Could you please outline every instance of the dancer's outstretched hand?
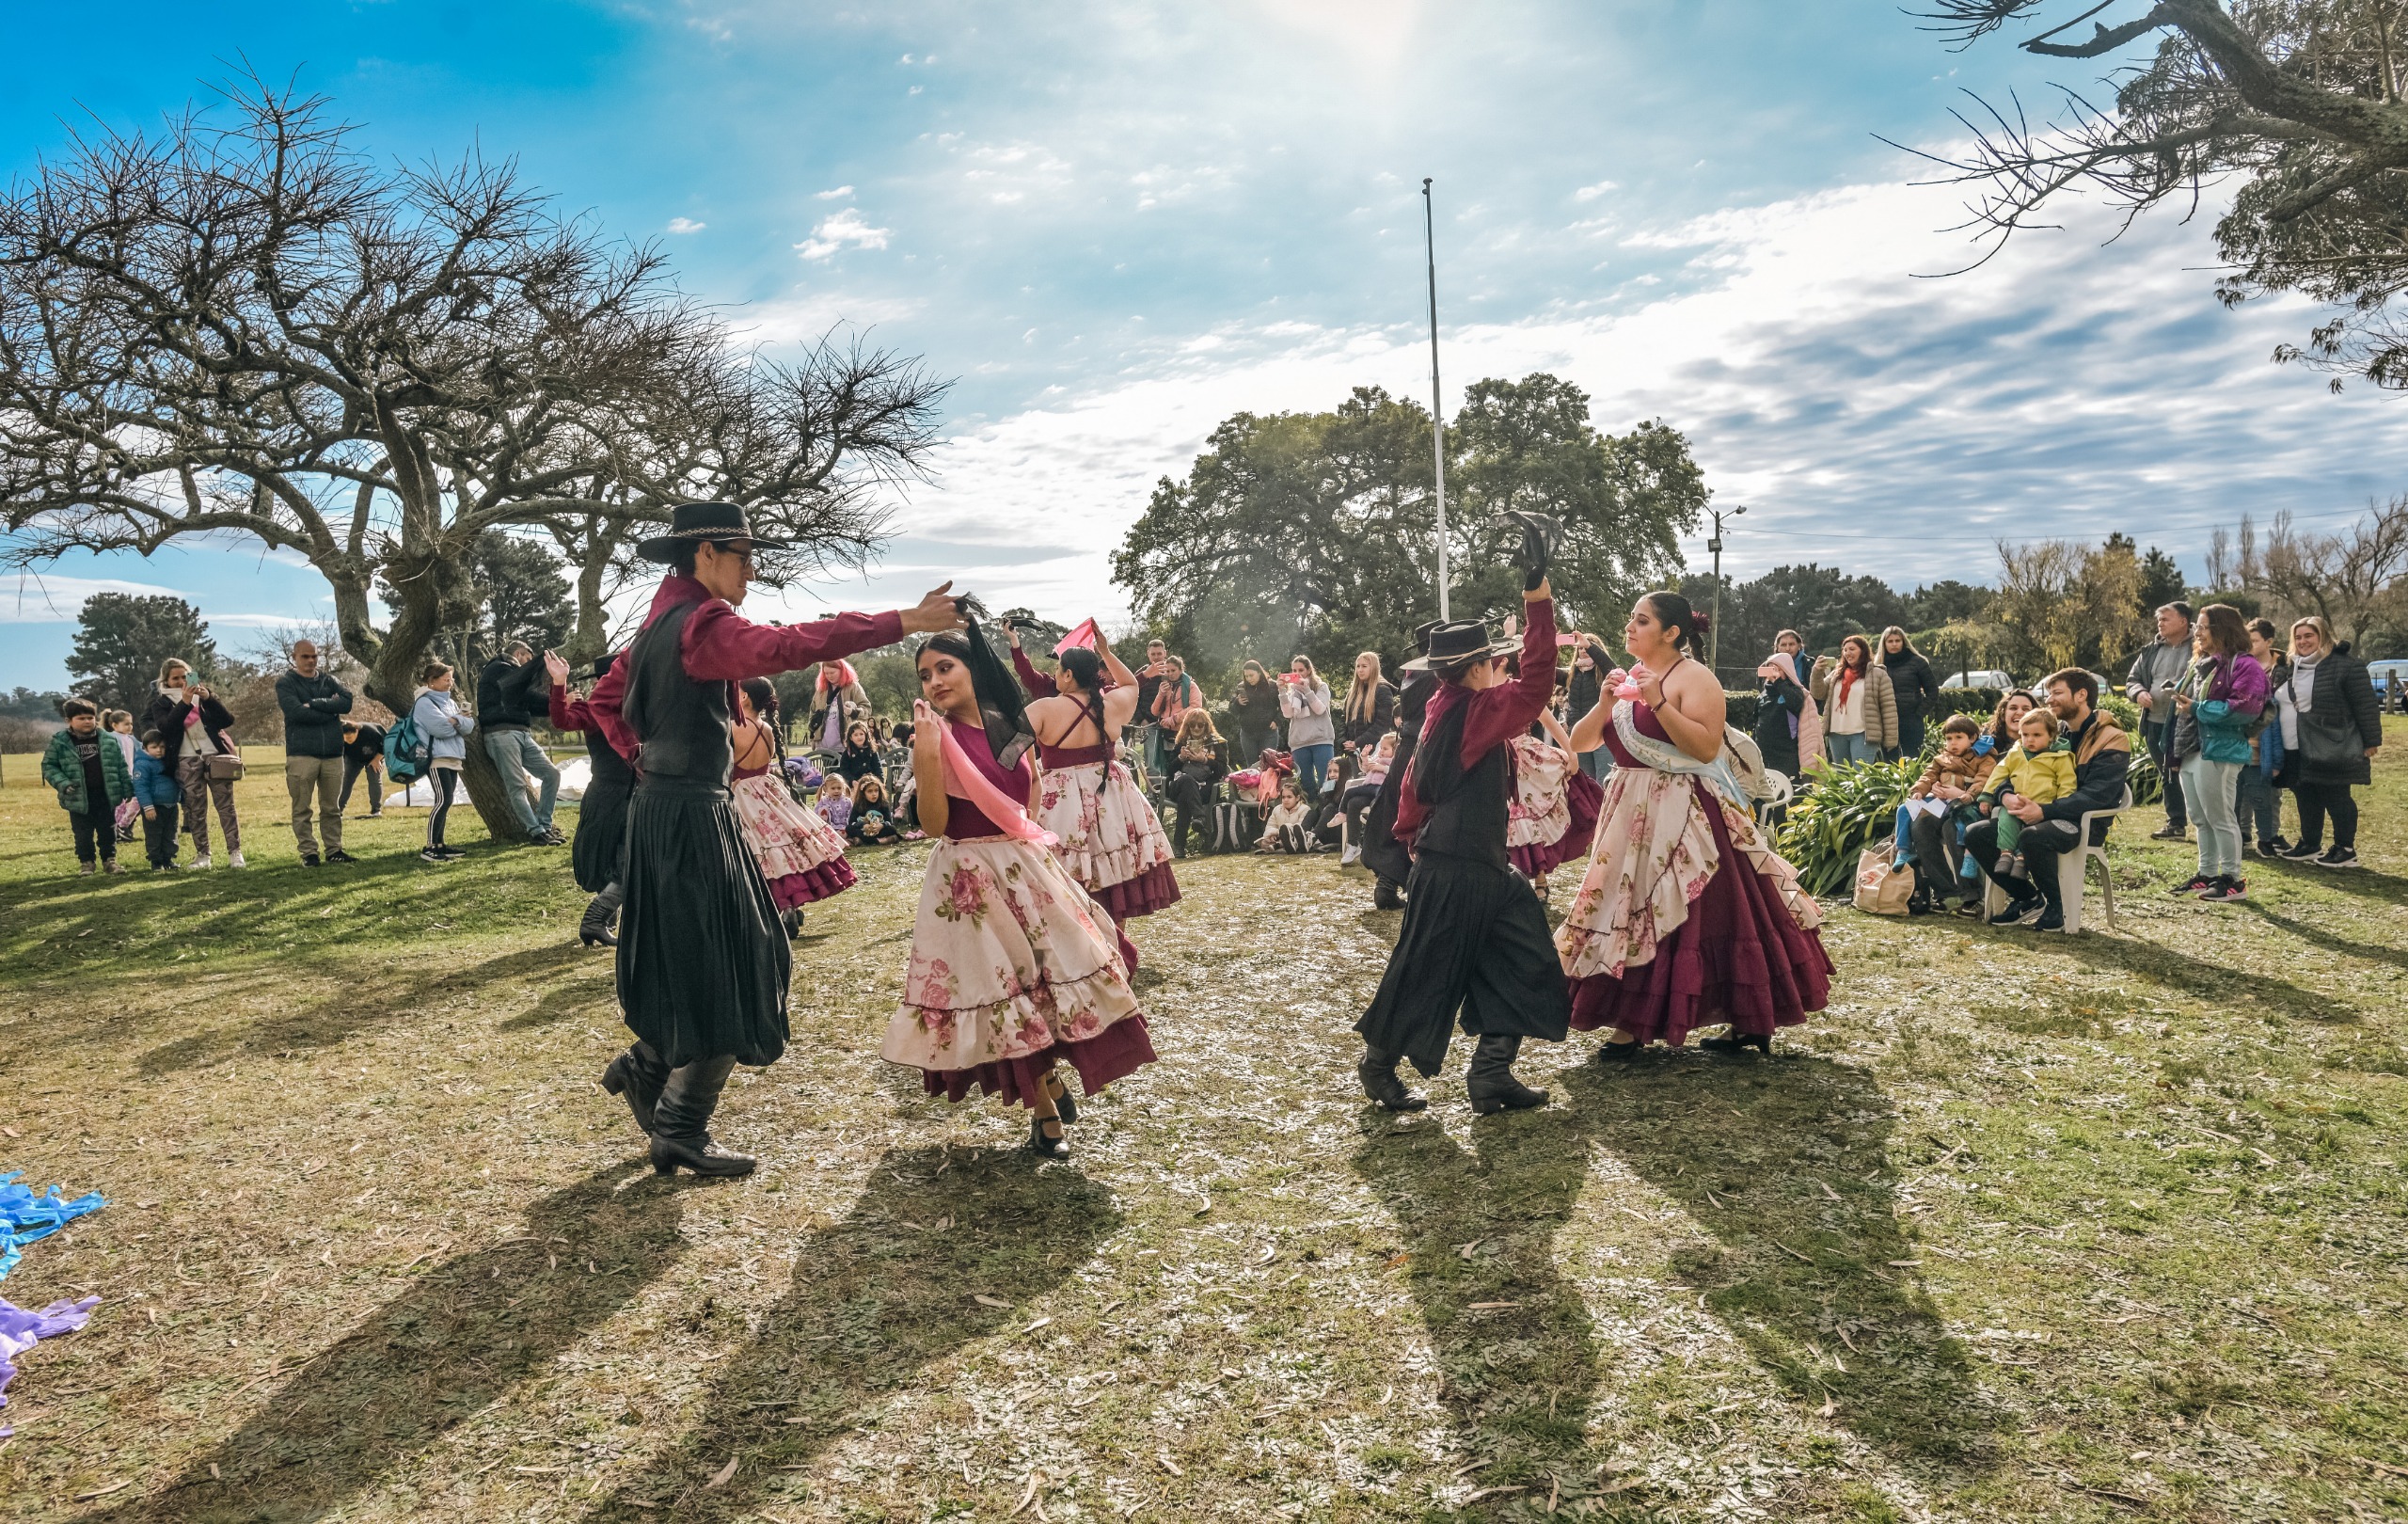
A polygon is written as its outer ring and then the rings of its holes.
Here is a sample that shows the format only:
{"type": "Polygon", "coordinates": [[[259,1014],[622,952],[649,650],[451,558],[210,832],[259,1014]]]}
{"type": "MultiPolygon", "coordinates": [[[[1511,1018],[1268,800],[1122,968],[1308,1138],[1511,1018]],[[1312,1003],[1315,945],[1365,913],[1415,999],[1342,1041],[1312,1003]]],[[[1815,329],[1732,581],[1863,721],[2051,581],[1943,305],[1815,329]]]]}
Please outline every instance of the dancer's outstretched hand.
{"type": "Polygon", "coordinates": [[[966,624],[951,592],[952,582],[948,580],[926,595],[917,606],[901,611],[901,627],[906,634],[934,632],[963,627],[966,624]]]}

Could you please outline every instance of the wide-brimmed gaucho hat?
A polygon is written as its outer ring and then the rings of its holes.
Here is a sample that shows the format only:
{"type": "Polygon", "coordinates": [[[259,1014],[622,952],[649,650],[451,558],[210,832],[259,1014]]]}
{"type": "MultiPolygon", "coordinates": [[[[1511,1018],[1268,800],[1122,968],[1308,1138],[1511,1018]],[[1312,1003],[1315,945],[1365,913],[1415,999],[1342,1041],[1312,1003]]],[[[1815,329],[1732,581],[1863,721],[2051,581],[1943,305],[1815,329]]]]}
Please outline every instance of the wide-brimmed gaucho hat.
{"type": "Polygon", "coordinates": [[[751,530],[744,508],[732,503],[708,501],[680,504],[674,509],[670,529],[664,533],[640,541],[636,548],[639,556],[660,564],[672,561],[678,547],[699,543],[739,540],[767,548],[786,548],[787,542],[757,534],[751,530]]]}
{"type": "Polygon", "coordinates": [[[1484,620],[1442,622],[1430,627],[1424,655],[1402,664],[1402,672],[1448,672],[1469,665],[1472,661],[1516,654],[1522,649],[1520,640],[1493,638],[1484,620]]]}

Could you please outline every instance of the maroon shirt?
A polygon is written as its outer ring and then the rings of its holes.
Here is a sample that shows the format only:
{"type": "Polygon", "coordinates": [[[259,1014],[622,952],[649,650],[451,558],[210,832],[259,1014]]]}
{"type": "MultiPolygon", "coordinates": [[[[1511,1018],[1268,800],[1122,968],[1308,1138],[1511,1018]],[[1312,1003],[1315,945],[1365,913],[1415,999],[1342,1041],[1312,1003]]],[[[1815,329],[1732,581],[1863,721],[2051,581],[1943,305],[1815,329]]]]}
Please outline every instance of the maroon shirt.
{"type": "MultiPolygon", "coordinates": [[[[1434,732],[1441,719],[1462,705],[1471,706],[1464,722],[1460,758],[1466,770],[1491,751],[1528,730],[1546,708],[1553,694],[1557,646],[1552,600],[1525,601],[1522,611],[1526,624],[1517,678],[1476,691],[1451,682],[1442,684],[1428,705],[1420,735],[1425,738],[1434,732]]],[[[1417,835],[1429,812],[1407,778],[1400,791],[1393,834],[1407,842],[1417,835]]]]}
{"type": "MultiPolygon", "coordinates": [[[[698,681],[737,681],[794,670],[897,642],[902,638],[901,612],[892,611],[876,614],[842,613],[832,619],[786,626],[766,626],[744,619],[727,601],[710,595],[697,579],[673,574],[663,579],[643,623],[646,628],[665,611],[682,604],[698,604],[680,633],[680,661],[687,675],[698,681]]],[[[622,659],[596,684],[582,707],[619,754],[635,759],[641,743],[624,718],[623,707],[630,662],[622,659]]]]}

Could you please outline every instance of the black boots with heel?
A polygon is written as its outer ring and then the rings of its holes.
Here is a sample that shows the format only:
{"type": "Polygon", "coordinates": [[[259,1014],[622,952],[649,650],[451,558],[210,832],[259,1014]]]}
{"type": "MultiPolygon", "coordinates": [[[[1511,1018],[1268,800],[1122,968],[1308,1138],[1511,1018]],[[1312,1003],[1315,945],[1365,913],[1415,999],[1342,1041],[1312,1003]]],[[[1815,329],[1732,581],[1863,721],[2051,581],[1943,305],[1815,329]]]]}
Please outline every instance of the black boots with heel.
{"type": "Polygon", "coordinates": [[[1485,1115],[1504,1110],[1532,1108],[1545,1104],[1549,1092],[1524,1086],[1512,1072],[1511,1066],[1517,1056],[1522,1040],[1519,1036],[1490,1034],[1480,1037],[1466,1076],[1466,1095],[1475,1113],[1485,1115]]]}
{"type": "Polygon", "coordinates": [[[1358,1077],[1369,1098],[1390,1112],[1410,1112],[1426,1109],[1427,1100],[1408,1090],[1396,1072],[1402,1055],[1367,1048],[1364,1058],[1358,1063],[1358,1077]]]}

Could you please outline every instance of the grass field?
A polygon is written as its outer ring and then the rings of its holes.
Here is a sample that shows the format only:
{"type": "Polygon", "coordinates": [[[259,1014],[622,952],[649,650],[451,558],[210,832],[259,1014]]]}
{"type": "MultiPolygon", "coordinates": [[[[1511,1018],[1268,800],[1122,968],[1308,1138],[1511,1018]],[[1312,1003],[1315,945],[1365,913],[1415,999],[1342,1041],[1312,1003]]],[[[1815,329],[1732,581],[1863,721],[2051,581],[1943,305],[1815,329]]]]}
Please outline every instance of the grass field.
{"type": "Polygon", "coordinates": [[[608,956],[578,950],[564,852],[488,848],[462,809],[460,865],[419,865],[416,813],[350,826],[355,869],[300,868],[272,763],[243,786],[249,870],[75,879],[62,814],[15,756],[0,797],[0,1165],[112,1202],[29,1252],[0,1291],[22,1304],[98,1293],[92,1326],[25,1356],[0,1449],[0,1516],[104,1520],[1337,1519],[2367,1520],[2408,1517],[2408,768],[2395,721],[2351,874],[2257,864],[2245,906],[2172,900],[2189,853],[2117,833],[2124,929],[2067,937],[1833,912],[1834,1006],[1768,1062],[1663,1056],[1613,1075],[1583,1063],[1592,1042],[1533,1046],[1523,1071],[1556,1092],[1544,1111],[1474,1120],[1461,1101],[1460,1048],[1428,1114],[1391,1119],[1360,1102],[1350,1031],[1398,922],[1329,862],[1217,858],[1181,865],[1186,901],[1135,929],[1160,1062],[1089,1106],[1071,1166],[1031,1164],[1014,1115],[928,1102],[875,1050],[899,984],[924,849],[867,855],[861,887],[814,913],[799,956],[792,1054],[730,1088],[721,1136],[764,1167],[735,1185],[653,1178],[624,1110],[593,1082],[621,1042],[608,956]]]}

